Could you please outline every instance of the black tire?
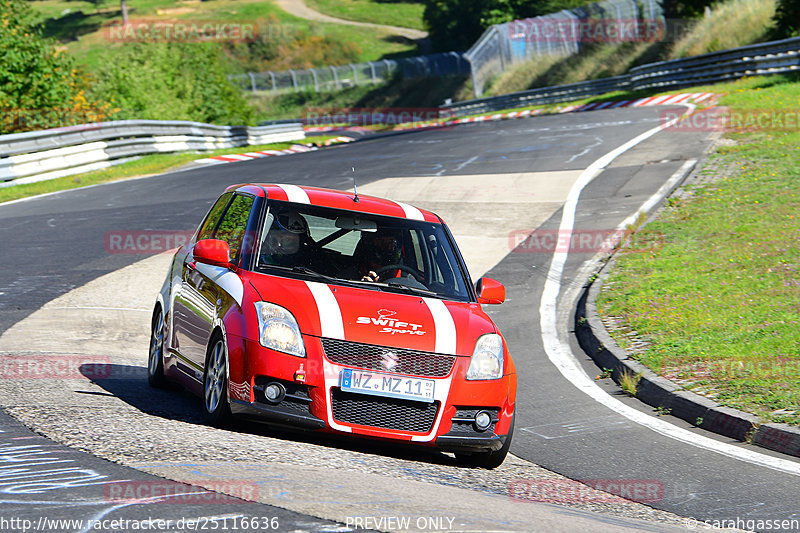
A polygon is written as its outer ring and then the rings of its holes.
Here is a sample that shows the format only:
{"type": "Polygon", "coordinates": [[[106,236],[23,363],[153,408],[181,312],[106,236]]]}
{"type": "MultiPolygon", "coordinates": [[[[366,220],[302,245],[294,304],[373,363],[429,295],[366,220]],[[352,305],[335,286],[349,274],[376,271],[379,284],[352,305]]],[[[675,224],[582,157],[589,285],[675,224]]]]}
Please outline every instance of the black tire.
{"type": "Polygon", "coordinates": [[[229,422],[231,413],[227,391],[228,387],[227,370],[227,346],[221,334],[214,334],[208,348],[203,377],[203,417],[208,424],[219,427],[224,426],[229,422]]]}
{"type": "Polygon", "coordinates": [[[472,454],[464,453],[455,453],[457,463],[467,466],[479,468],[492,469],[499,467],[504,461],[508,455],[513,435],[515,423],[515,413],[512,419],[506,439],[503,445],[499,450],[493,451],[473,453],[472,454]]]}
{"type": "Polygon", "coordinates": [[[151,387],[158,388],[166,387],[167,383],[164,373],[163,359],[164,329],[164,314],[159,304],[155,309],[151,323],[151,328],[150,345],[148,357],[148,382],[151,387]]]}

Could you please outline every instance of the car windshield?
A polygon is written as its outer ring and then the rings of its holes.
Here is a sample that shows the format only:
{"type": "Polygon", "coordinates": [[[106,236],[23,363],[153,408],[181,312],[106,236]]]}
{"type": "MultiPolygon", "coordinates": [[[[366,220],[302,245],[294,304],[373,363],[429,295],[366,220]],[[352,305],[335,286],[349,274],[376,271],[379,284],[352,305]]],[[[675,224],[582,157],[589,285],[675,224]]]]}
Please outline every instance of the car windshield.
{"type": "Polygon", "coordinates": [[[403,292],[463,301],[469,301],[468,283],[444,227],[440,224],[281,201],[270,200],[258,248],[256,270],[298,277],[311,276],[328,283],[359,286],[395,292],[403,292]]]}

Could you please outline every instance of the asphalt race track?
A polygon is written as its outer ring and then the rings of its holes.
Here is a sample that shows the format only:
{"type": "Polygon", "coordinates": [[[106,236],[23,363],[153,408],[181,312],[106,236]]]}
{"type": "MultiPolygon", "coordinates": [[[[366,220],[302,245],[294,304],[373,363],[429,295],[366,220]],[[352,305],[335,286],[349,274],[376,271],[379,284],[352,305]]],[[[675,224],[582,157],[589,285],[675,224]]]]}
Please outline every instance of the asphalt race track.
{"type": "MultiPolygon", "coordinates": [[[[69,448],[30,432],[5,414],[0,417],[0,530],[3,518],[109,517],[147,519],[212,518],[216,521],[275,516],[280,531],[349,531],[361,527],[401,531],[397,524],[345,520],[355,513],[387,516],[424,508],[424,517],[436,518],[436,508],[400,498],[410,486],[431,488],[430,500],[491,496],[523,518],[500,517],[474,507],[438,508],[438,516],[459,518],[457,523],[428,521],[425,530],[667,530],[700,524],[680,519],[737,521],[800,519],[800,497],[796,488],[800,462],[760,449],[750,451],[778,459],[771,465],[731,457],[730,447],[748,448],[662,415],[658,422],[686,429],[697,439],[677,439],[643,425],[597,401],[569,381],[549,357],[540,317],[546,281],[558,284],[558,334],[590,377],[599,372],[569,333],[570,312],[585,276],[584,265],[597,251],[589,245],[572,249],[557,280],[552,274],[552,250],[532,245],[527,235],[552,236],[562,222],[564,200],[592,164],[616,148],[659,125],[659,108],[638,108],[546,116],[390,136],[292,156],[194,168],[165,175],[86,188],[0,206],[0,333],[0,355],[3,361],[0,404],[8,414],[69,448]],[[124,346],[124,334],[81,346],[81,337],[114,329],[114,313],[86,306],[81,326],[63,305],[40,315],[49,302],[71,296],[95,282],[93,297],[117,302],[113,284],[96,285],[121,272],[147,273],[159,283],[165,273],[164,257],[108,252],[107,231],[192,231],[222,189],[230,184],[252,181],[291,183],[350,189],[352,165],[364,191],[418,204],[441,213],[451,225],[475,278],[482,271],[507,285],[507,303],[486,308],[505,335],[518,368],[519,386],[513,456],[495,472],[457,468],[449,456],[242,427],[224,432],[201,424],[198,402],[179,391],[150,391],[145,384],[146,346],[124,346]],[[53,352],[63,337],[65,354],[90,353],[109,358],[125,379],[7,379],[6,362],[53,352]],[[564,508],[509,500],[511,488],[566,483],[562,477],[649,488],[646,497],[631,495],[651,507],[587,497],[564,508]],[[151,505],[147,498],[110,505],[109,487],[168,483],[150,474],[200,484],[249,499],[247,490],[260,490],[259,503],[190,497],[176,505],[151,505]],[[66,480],[57,489],[13,480],[18,473],[66,480]],[[376,486],[361,494],[357,485],[367,479],[376,486]],[[701,436],[713,439],[715,446],[699,445],[701,436]],[[274,467],[272,477],[254,470],[274,467]],[[328,497],[339,491],[342,501],[328,497]]],[[[710,143],[707,133],[665,130],[626,150],[584,187],[575,206],[575,233],[596,237],[614,229],[689,161],[702,158],[710,143]]],[[[154,295],[136,294],[139,280],[130,273],[131,286],[119,287],[137,301],[114,310],[142,315],[154,295]]],[[[624,396],[606,379],[597,382],[611,397],[646,416],[655,417],[652,409],[624,396]]]]}

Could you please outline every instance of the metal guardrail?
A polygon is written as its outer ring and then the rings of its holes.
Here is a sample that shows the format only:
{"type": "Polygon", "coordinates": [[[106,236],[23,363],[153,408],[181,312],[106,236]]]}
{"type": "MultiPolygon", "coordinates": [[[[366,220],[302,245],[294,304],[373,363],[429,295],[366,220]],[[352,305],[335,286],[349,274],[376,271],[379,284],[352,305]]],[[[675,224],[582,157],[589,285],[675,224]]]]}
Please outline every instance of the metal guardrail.
{"type": "Polygon", "coordinates": [[[703,84],[722,82],[749,76],[768,75],[800,71],[800,37],[757,44],[692,57],[649,64],[634,68],[628,74],[566,85],[554,86],[493,97],[470,100],[442,107],[448,115],[458,117],[527,106],[571,101],[615,91],[633,91],[649,89],[676,89],[703,84]]]}
{"type": "Polygon", "coordinates": [[[305,135],[301,123],[281,124],[255,127],[239,126],[223,126],[184,121],[124,120],[13,134],[0,136],[0,187],[36,182],[95,170],[122,163],[145,154],[187,151],[204,151],[235,147],[265,144],[303,139],[305,135]]]}

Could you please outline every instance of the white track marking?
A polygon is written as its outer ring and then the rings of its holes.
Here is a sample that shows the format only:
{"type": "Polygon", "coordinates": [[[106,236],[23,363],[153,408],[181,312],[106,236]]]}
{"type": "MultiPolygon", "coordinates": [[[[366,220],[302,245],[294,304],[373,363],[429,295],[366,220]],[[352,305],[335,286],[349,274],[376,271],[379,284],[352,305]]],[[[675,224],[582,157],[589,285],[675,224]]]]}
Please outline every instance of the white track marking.
{"type": "MultiPolygon", "coordinates": [[[[557,303],[564,267],[568,252],[555,252],[546,279],[539,309],[543,344],[549,359],[568,381],[594,400],[632,421],[670,438],[735,459],[794,475],[800,475],[800,464],[777,457],[773,457],[748,449],[721,442],[676,426],[641,412],[608,395],[580,367],[568,344],[559,340],[557,321],[557,303]]],[[[582,190],[609,164],[621,154],[664,129],[673,125],[678,119],[674,120],[647,131],[598,159],[583,172],[571,190],[563,210],[559,234],[572,233],[577,205],[582,190]]],[[[663,197],[666,185],[647,200],[637,212],[653,206],[663,197]]],[[[687,114],[694,110],[694,106],[688,106],[687,114]]]]}

